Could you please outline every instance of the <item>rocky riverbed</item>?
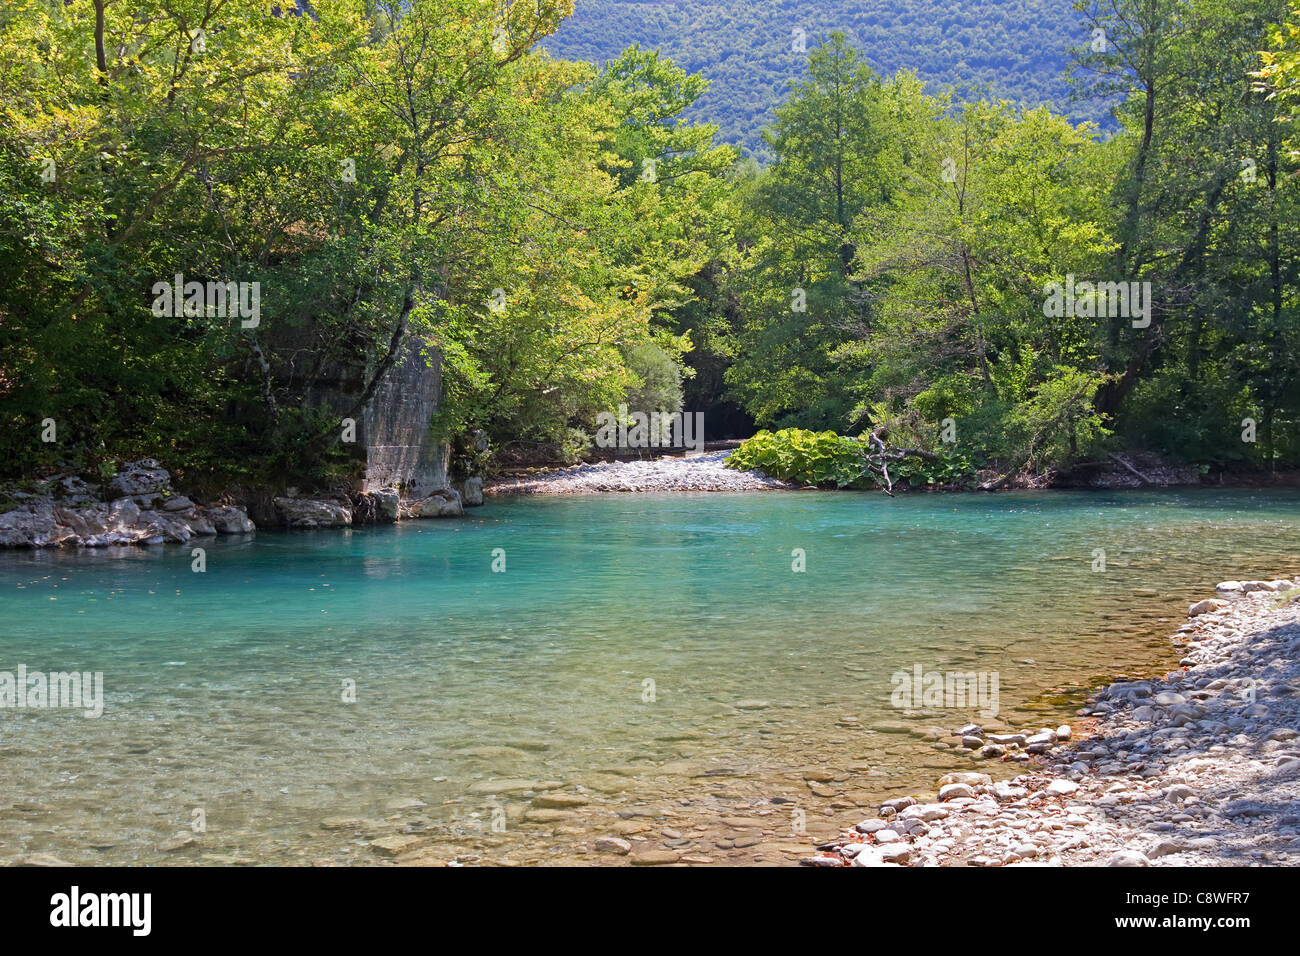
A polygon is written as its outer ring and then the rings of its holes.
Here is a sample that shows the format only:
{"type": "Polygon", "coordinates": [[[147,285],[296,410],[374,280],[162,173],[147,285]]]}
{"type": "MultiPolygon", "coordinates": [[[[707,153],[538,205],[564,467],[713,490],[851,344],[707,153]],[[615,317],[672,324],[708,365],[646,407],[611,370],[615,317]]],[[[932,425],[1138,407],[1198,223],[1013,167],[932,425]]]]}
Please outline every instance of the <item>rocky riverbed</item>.
{"type": "Polygon", "coordinates": [[[1172,638],[1184,651],[1181,669],[1156,680],[1119,681],[1108,686],[1079,711],[1082,723],[1023,735],[990,735],[976,724],[953,729],[975,759],[1028,762],[1026,773],[998,783],[975,767],[940,778],[933,792],[893,800],[800,862],[814,866],[1032,865],[1185,866],[1295,864],[1300,858],[1300,589],[1291,580],[1223,582],[1215,597],[1190,606],[1189,621],[1172,638]]]}
{"type": "Polygon", "coordinates": [[[496,482],[483,490],[488,495],[581,494],[608,492],[687,492],[779,490],[792,486],[754,471],[739,471],[725,467],[725,461],[732,451],[727,450],[682,458],[667,457],[641,461],[611,462],[577,465],[567,468],[538,471],[496,482]]]}

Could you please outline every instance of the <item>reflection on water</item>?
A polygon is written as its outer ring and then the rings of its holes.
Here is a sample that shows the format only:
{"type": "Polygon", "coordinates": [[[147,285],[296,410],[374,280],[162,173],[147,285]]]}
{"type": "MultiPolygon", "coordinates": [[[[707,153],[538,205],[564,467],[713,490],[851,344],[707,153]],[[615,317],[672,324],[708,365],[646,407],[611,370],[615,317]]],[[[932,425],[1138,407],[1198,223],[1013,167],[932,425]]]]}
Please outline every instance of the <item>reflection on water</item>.
{"type": "MultiPolygon", "coordinates": [[[[739,810],[780,821],[794,805],[817,824],[972,764],[940,738],[976,711],[908,713],[890,707],[891,673],[902,670],[996,672],[1004,724],[1034,728],[1072,715],[1081,692],[1118,674],[1159,671],[1177,662],[1166,638],[1218,579],[1300,571],[1300,496],[1293,492],[1054,493],[901,497],[819,493],[594,497],[493,502],[467,520],[205,542],[207,572],[192,573],[190,547],[0,555],[0,669],[104,671],[105,715],[94,721],[71,711],[0,709],[0,861],[45,851],[70,862],[377,862],[369,838],[410,832],[447,858],[567,861],[596,834],[659,832],[665,819],[693,854],[714,817],[739,810]],[[570,799],[540,813],[534,790],[560,786],[570,799]],[[190,828],[200,808],[207,828],[182,849],[161,849],[190,828]],[[505,550],[505,573],[491,571],[496,548],[505,550]],[[1106,572],[1093,572],[1096,549],[1105,549],[1106,572]],[[802,548],[806,571],[791,570],[802,548]]],[[[706,849],[715,858],[747,863],[750,855],[718,845],[706,849]]]]}

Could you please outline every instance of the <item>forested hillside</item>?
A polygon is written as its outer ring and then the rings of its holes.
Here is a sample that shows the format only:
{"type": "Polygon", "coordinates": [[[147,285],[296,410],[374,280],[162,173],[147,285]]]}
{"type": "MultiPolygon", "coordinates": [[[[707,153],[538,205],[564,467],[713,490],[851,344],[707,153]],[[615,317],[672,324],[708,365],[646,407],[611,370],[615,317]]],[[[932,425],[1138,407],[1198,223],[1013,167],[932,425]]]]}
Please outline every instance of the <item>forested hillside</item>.
{"type": "MultiPolygon", "coordinates": [[[[1120,103],[1113,137],[1043,106],[939,95],[911,74],[881,75],[846,34],[832,33],[787,66],[795,83],[760,135],[770,159],[760,167],[696,123],[708,81],[651,50],[631,48],[598,69],[537,51],[572,9],[568,0],[318,0],[287,12],[262,0],[128,0],[101,6],[14,0],[0,9],[0,464],[9,477],[69,468],[105,476],[125,457],[163,458],[188,481],[313,484],[354,479],[367,463],[346,424],[371,411],[399,357],[416,348],[439,377],[439,405],[426,427],[465,469],[491,468],[490,449],[524,445],[570,459],[591,445],[598,415],[618,409],[703,412],[708,437],[748,434],[755,426],[880,431],[941,461],[945,475],[981,468],[1048,474],[1128,448],[1151,449],[1193,465],[1269,469],[1300,464],[1300,11],[1297,0],[1100,0],[1085,5],[1080,36],[1103,31],[1107,44],[1075,54],[1094,91],[1120,103]]],[[[1057,11],[1015,14],[1026,33],[1067,32],[1057,11]]],[[[681,35],[723,48],[706,24],[681,35]]]]}
{"type": "Polygon", "coordinates": [[[712,84],[688,115],[692,120],[717,123],[721,139],[766,156],[759,132],[772,119],[772,110],[806,66],[808,53],[797,50],[801,30],[809,51],[835,31],[843,32],[877,73],[890,74],[911,68],[924,80],[1038,105],[1047,103],[1078,118],[1104,119],[1106,101],[1094,99],[1071,105],[1065,77],[1071,47],[1089,44],[1092,38],[1070,0],[700,0],[577,0],[574,13],[544,45],[557,56],[599,63],[615,57],[632,43],[659,50],[689,71],[702,73],[712,84]]]}

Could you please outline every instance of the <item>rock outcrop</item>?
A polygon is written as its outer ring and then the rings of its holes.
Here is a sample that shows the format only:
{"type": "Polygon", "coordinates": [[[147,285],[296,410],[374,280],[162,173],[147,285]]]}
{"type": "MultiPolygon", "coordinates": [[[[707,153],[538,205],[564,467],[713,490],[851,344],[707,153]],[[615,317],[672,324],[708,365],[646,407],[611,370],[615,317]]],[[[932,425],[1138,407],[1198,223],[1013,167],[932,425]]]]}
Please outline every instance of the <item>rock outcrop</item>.
{"type": "Polygon", "coordinates": [[[477,507],[484,505],[483,488],[483,479],[479,477],[471,477],[454,484],[454,488],[459,494],[464,507],[477,507]]]}
{"type": "Polygon", "coordinates": [[[345,500],[290,497],[274,497],[273,503],[282,525],[287,528],[296,529],[338,528],[352,525],[353,519],[351,503],[345,500]]]}
{"type": "Polygon", "coordinates": [[[399,516],[400,495],[396,488],[386,488],[373,491],[359,493],[352,498],[353,523],[359,525],[395,524],[399,516]]]}
{"type": "Polygon", "coordinates": [[[442,489],[422,498],[403,502],[400,507],[400,517],[413,519],[426,518],[455,517],[463,514],[463,506],[460,494],[452,489],[442,489]]]}
{"type": "Polygon", "coordinates": [[[169,473],[153,458],[125,464],[120,472],[101,487],[74,476],[56,476],[38,484],[35,493],[16,492],[10,496],[16,506],[0,514],[0,548],[103,547],[145,544],[185,543],[195,537],[252,533],[256,529],[242,507],[224,504],[208,508],[172,491],[169,473]]]}
{"type": "MultiPolygon", "coordinates": [[[[37,483],[34,492],[14,491],[7,496],[14,506],[0,514],[0,548],[101,547],[142,544],[186,543],[194,537],[253,533],[256,527],[246,506],[225,503],[205,506],[172,489],[170,473],[155,460],[145,459],[124,465],[117,475],[101,486],[75,476],[59,475],[37,483]]],[[[295,530],[331,529],[360,525],[390,524],[402,519],[457,517],[463,515],[462,493],[450,488],[436,488],[413,500],[402,501],[397,487],[385,487],[348,496],[304,496],[291,489],[282,496],[258,495],[251,500],[263,525],[295,530]]],[[[480,478],[463,483],[476,504],[483,504],[480,478]]]]}

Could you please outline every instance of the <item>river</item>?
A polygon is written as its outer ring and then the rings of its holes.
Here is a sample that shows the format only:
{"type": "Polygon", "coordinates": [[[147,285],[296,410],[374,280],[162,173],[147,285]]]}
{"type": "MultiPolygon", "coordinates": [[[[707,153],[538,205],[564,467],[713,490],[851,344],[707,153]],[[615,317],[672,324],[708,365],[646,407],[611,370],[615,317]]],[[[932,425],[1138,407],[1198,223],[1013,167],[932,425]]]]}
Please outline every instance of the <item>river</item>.
{"type": "Polygon", "coordinates": [[[985,769],[943,734],[969,720],[1019,729],[1069,722],[1086,691],[1119,675],[1160,673],[1178,662],[1167,637],[1186,620],[1186,608],[1225,577],[1271,577],[1300,570],[1300,492],[1193,490],[879,496],[865,493],[775,492],[496,499],[463,520],[201,541],[206,569],[197,573],[191,547],[0,553],[0,670],[103,672],[103,716],[89,719],[78,710],[0,708],[0,861],[45,852],[72,863],[380,863],[373,838],[410,835],[422,862],[619,862],[623,857],[588,852],[602,834],[721,863],[782,863],[886,797],[929,788],[948,769],[985,769]],[[997,680],[996,717],[948,701],[899,707],[893,675],[974,672],[997,680]]]}

